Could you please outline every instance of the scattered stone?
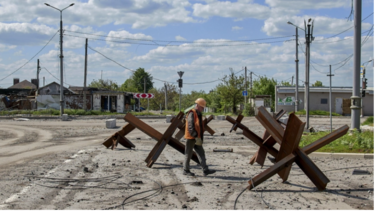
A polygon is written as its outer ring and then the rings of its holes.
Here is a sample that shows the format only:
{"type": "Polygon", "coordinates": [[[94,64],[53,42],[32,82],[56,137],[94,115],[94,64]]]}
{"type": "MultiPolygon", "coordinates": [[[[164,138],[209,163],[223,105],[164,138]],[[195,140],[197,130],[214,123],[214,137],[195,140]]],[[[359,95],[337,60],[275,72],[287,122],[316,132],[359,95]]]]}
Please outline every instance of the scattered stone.
{"type": "Polygon", "coordinates": [[[127,162],[131,162],[131,160],[127,160],[127,162]]]}
{"type": "Polygon", "coordinates": [[[187,207],[187,205],[183,204],[182,207],[182,209],[186,209],[187,207]]]}
{"type": "Polygon", "coordinates": [[[130,183],[135,184],[143,184],[143,181],[138,180],[140,181],[136,180],[135,180],[130,183]]]}
{"type": "Polygon", "coordinates": [[[112,162],[112,166],[115,166],[117,164],[113,163],[112,162]]]}
{"type": "Polygon", "coordinates": [[[198,202],[199,201],[197,197],[194,196],[192,199],[187,200],[187,202],[198,202]]]}
{"type": "Polygon", "coordinates": [[[225,133],[222,133],[219,135],[224,136],[225,136],[225,133]]]}
{"type": "Polygon", "coordinates": [[[190,184],[193,186],[202,186],[204,185],[200,182],[194,182],[190,184]]]}
{"type": "Polygon", "coordinates": [[[173,191],[171,191],[171,194],[175,194],[175,192],[173,191]]]}
{"type": "Polygon", "coordinates": [[[89,172],[88,167],[84,167],[83,170],[85,172],[89,172]]]}

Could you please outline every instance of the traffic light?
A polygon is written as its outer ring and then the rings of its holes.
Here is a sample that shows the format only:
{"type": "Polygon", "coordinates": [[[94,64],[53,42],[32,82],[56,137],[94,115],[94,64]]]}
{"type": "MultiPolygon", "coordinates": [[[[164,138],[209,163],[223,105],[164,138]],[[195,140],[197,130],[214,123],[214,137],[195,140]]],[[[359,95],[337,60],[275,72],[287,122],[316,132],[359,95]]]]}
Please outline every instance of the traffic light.
{"type": "Polygon", "coordinates": [[[180,89],[181,88],[183,87],[183,79],[178,79],[177,81],[180,89]]]}
{"type": "Polygon", "coordinates": [[[364,78],[363,85],[363,89],[366,89],[367,87],[367,78],[364,78]]]}
{"type": "Polygon", "coordinates": [[[362,97],[365,97],[365,90],[362,90],[362,97]]]}

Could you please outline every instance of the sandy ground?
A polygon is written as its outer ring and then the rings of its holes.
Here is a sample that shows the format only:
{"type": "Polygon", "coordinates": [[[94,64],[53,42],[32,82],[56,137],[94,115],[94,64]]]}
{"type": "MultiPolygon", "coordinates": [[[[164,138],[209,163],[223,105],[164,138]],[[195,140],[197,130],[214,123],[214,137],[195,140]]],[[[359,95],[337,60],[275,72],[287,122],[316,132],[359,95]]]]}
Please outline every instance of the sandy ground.
{"type": "MultiPolygon", "coordinates": [[[[216,170],[215,174],[204,177],[200,167],[191,160],[192,172],[196,173],[196,177],[187,177],[182,174],[183,155],[168,145],[152,168],[148,168],[144,160],[157,142],[138,130],[132,131],[127,137],[137,148],[130,150],[120,146],[114,150],[107,149],[101,144],[105,139],[117,131],[126,123],[122,120],[117,120],[118,129],[105,129],[105,120],[75,120],[71,121],[49,120],[36,120],[22,121],[0,120],[0,209],[135,209],[140,210],[179,209],[197,209],[201,210],[214,209],[255,209],[321,210],[334,209],[346,210],[351,209],[374,209],[373,191],[374,187],[373,173],[374,165],[373,159],[321,156],[312,154],[309,156],[330,180],[325,191],[318,191],[308,177],[294,163],[288,181],[284,184],[277,174],[251,191],[245,190],[248,180],[273,165],[267,160],[263,168],[256,164],[252,166],[247,163],[258,148],[239,132],[228,133],[232,125],[226,121],[213,120],[209,124],[216,132],[214,136],[207,135],[204,142],[208,166],[216,170]],[[367,170],[370,174],[352,175],[354,169],[367,170]],[[232,148],[234,152],[213,152],[214,148],[223,149],[232,148]]],[[[242,122],[261,137],[264,129],[254,117],[246,117],[242,122]]],[[[148,119],[143,121],[163,133],[169,124],[163,119],[148,119]]],[[[329,118],[310,118],[310,125],[320,130],[329,128],[329,118]]],[[[350,118],[333,118],[333,127],[337,128],[345,124],[350,124],[350,118]]]]}

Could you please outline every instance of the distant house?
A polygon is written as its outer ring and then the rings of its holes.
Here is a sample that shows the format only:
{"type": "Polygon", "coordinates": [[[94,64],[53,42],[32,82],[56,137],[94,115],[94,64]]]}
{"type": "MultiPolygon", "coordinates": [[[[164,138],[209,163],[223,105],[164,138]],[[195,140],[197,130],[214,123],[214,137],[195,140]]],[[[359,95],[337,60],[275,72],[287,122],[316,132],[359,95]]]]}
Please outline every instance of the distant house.
{"type": "MultiPolygon", "coordinates": [[[[331,107],[333,112],[344,115],[350,115],[351,111],[350,107],[351,105],[352,87],[332,87],[332,92],[331,107]]],[[[275,86],[275,108],[276,112],[282,109],[286,110],[288,112],[296,110],[294,104],[295,102],[295,86],[275,86]]],[[[330,87],[309,87],[309,93],[310,91],[309,100],[309,111],[318,110],[329,111],[329,95],[330,87]]],[[[365,90],[365,97],[362,98],[362,111],[361,111],[364,116],[374,116],[374,92],[373,87],[369,87],[365,90]]],[[[298,110],[305,109],[304,97],[305,91],[305,87],[299,87],[298,92],[298,102],[299,100],[298,110]]]]}
{"type": "Polygon", "coordinates": [[[35,89],[37,88],[36,84],[34,84],[26,80],[22,81],[23,82],[16,83],[15,82],[18,82],[16,81],[18,80],[14,81],[14,83],[15,84],[7,88],[10,89],[35,89]]]}
{"type": "MultiPolygon", "coordinates": [[[[53,82],[51,83],[46,85],[38,89],[38,93],[36,98],[37,100],[37,108],[39,109],[50,108],[56,109],[60,109],[60,84],[56,83],[57,82],[53,82]]],[[[63,93],[64,101],[65,103],[64,108],[71,109],[82,109],[83,107],[83,103],[84,99],[82,94],[79,94],[72,90],[65,87],[63,87],[63,93]]],[[[92,106],[92,95],[86,95],[86,100],[85,100],[87,107],[87,109],[91,110],[92,109],[91,104],[92,106]]]]}

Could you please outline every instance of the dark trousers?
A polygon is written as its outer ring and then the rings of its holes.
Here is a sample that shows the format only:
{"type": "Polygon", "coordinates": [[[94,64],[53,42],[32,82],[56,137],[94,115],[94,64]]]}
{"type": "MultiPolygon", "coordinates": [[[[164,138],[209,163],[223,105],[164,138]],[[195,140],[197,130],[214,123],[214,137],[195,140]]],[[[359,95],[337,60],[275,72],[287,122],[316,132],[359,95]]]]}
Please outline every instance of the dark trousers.
{"type": "Polygon", "coordinates": [[[202,146],[195,145],[196,140],[194,139],[187,139],[186,141],[185,154],[184,167],[183,165],[184,170],[190,170],[190,162],[193,152],[193,148],[197,154],[198,159],[203,170],[207,170],[208,168],[208,166],[206,164],[205,152],[202,146]]]}

